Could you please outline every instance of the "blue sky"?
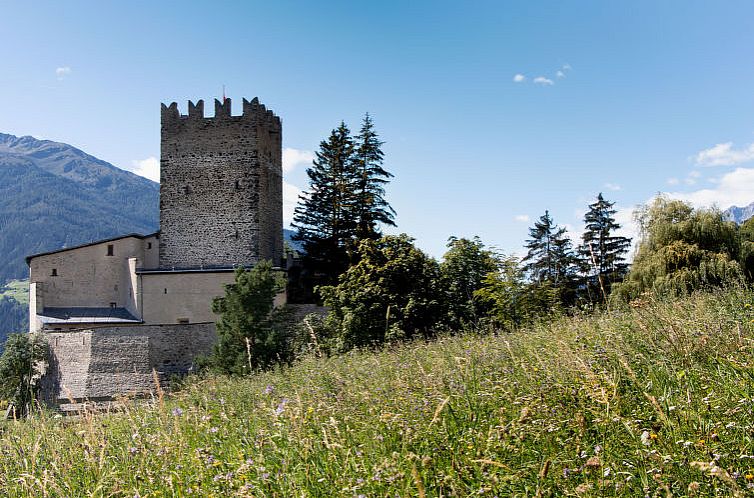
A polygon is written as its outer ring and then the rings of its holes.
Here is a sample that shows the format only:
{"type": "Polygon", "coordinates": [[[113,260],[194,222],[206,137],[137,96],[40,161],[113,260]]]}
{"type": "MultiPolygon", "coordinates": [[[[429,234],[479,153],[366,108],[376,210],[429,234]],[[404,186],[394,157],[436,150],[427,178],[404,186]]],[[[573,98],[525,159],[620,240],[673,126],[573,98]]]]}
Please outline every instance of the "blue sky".
{"type": "Polygon", "coordinates": [[[283,118],[286,164],[285,183],[291,209],[297,190],[306,188],[305,164],[320,142],[342,119],[356,130],[365,111],[371,114],[385,143],[386,167],[396,176],[388,188],[388,198],[398,213],[398,230],[415,236],[420,247],[439,257],[449,236],[476,236],[506,252],[520,252],[530,224],[546,210],[578,236],[585,207],[601,191],[620,208],[619,220],[629,222],[632,208],[662,191],[701,205],[743,205],[754,201],[754,3],[746,1],[518,2],[116,2],[0,2],[0,40],[3,52],[0,75],[0,132],[67,142],[123,168],[153,175],[159,153],[159,103],[176,101],[185,113],[187,100],[220,98],[224,84],[239,113],[241,97],[257,97],[283,118]]]}

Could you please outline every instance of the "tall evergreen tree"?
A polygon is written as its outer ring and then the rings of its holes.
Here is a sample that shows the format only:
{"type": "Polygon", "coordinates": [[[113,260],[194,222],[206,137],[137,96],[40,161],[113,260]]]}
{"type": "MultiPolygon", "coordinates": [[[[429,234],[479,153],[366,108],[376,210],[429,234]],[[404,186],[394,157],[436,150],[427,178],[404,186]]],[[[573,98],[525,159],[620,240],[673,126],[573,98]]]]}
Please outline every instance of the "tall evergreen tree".
{"type": "Polygon", "coordinates": [[[384,155],[381,149],[384,142],[380,141],[374,127],[372,119],[367,112],[364,118],[361,129],[355,140],[355,193],[356,239],[377,239],[382,236],[376,224],[381,223],[386,225],[395,226],[394,220],[395,212],[386,200],[384,186],[394,176],[383,168],[384,155]]]}
{"type": "Polygon", "coordinates": [[[550,291],[559,302],[552,304],[572,305],[575,288],[576,260],[570,239],[566,236],[566,228],[555,225],[549,211],[545,212],[530,230],[530,237],[525,246],[528,250],[527,254],[523,261],[524,265],[523,269],[529,276],[534,286],[550,291]]]}
{"type": "Polygon", "coordinates": [[[357,217],[354,212],[356,201],[354,180],[356,176],[355,145],[349,129],[342,121],[340,126],[332,131],[328,139],[322,142],[311,167],[306,170],[310,183],[309,190],[303,193],[294,213],[293,227],[298,231],[293,238],[303,242],[306,266],[313,275],[314,284],[333,284],[348,265],[348,249],[354,241],[355,237],[357,217]]]}
{"type": "Polygon", "coordinates": [[[595,203],[589,205],[589,211],[584,215],[585,231],[582,237],[582,244],[579,249],[586,278],[586,284],[591,300],[600,300],[610,293],[612,284],[623,280],[628,271],[629,266],[625,258],[631,244],[631,239],[613,234],[621,227],[616,222],[614,216],[616,211],[613,207],[614,203],[605,200],[600,192],[595,203]]]}

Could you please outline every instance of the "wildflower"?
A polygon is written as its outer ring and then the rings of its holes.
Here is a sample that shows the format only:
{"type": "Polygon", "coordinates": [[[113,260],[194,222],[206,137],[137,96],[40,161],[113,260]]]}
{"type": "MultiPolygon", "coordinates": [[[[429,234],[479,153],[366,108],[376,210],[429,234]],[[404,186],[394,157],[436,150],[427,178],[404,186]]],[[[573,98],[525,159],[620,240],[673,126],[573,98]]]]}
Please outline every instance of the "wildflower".
{"type": "Polygon", "coordinates": [[[283,413],[285,406],[285,404],[289,401],[285,398],[283,398],[280,402],[278,406],[275,410],[275,415],[279,416],[283,413]]]}
{"type": "Polygon", "coordinates": [[[177,407],[172,410],[172,414],[177,417],[182,415],[183,414],[183,410],[181,408],[177,407]]]}
{"type": "Polygon", "coordinates": [[[648,446],[651,444],[651,440],[649,431],[644,430],[646,431],[643,431],[640,437],[641,443],[646,446],[648,446]]]}
{"type": "Polygon", "coordinates": [[[273,393],[274,391],[274,386],[268,384],[264,390],[264,394],[266,394],[268,395],[273,393]]]}
{"type": "Polygon", "coordinates": [[[753,481],[754,479],[754,473],[751,472],[747,472],[744,476],[744,478],[748,481],[753,481]]]}
{"type": "Polygon", "coordinates": [[[134,455],[135,454],[138,452],[138,448],[134,447],[129,447],[129,450],[130,454],[134,455]]]}
{"type": "Polygon", "coordinates": [[[649,439],[653,441],[657,440],[658,439],[658,435],[656,433],[652,433],[649,435],[649,439]]]}
{"type": "Polygon", "coordinates": [[[209,429],[210,433],[214,433],[213,434],[218,432],[219,430],[218,428],[213,426],[209,429]]]}

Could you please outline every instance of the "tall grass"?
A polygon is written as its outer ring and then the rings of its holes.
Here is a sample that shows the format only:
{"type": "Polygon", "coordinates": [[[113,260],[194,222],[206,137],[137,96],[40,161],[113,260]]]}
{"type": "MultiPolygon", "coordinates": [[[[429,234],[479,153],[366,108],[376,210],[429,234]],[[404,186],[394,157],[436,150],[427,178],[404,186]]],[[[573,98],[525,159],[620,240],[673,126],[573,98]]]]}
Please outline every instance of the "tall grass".
{"type": "Polygon", "coordinates": [[[754,358],[754,298],[748,291],[735,290],[665,302],[649,302],[612,314],[564,319],[514,334],[444,338],[432,343],[413,343],[376,352],[357,352],[330,359],[308,358],[289,368],[241,379],[194,378],[178,393],[148,405],[131,404],[121,413],[59,420],[48,415],[5,425],[0,444],[0,486],[7,496],[357,496],[723,496],[751,494],[754,483],[754,358]]]}

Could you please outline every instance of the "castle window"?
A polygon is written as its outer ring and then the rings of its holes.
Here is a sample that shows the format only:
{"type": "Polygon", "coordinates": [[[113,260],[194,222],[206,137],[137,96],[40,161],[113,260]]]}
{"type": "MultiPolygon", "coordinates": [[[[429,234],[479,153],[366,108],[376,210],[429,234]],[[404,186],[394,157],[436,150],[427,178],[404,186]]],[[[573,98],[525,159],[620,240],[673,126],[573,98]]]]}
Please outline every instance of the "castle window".
{"type": "Polygon", "coordinates": [[[110,308],[115,308],[117,307],[117,303],[115,302],[110,302],[110,308]]]}
{"type": "Polygon", "coordinates": [[[184,194],[189,194],[191,193],[191,189],[188,185],[184,187],[184,194]]]}
{"type": "Polygon", "coordinates": [[[108,244],[107,247],[107,256],[113,256],[114,254],[114,245],[112,244],[108,244]]]}
{"type": "Polygon", "coordinates": [[[236,190],[240,189],[240,184],[239,180],[236,180],[235,183],[235,188],[236,190]]]}
{"type": "Polygon", "coordinates": [[[56,268],[52,268],[51,272],[51,276],[58,276],[57,270],[56,268]]]}
{"type": "Polygon", "coordinates": [[[167,288],[164,288],[164,294],[167,294],[168,292],[167,288]]]}
{"type": "Polygon", "coordinates": [[[147,249],[151,249],[152,248],[152,244],[153,243],[149,242],[147,244],[147,249]]]}
{"type": "Polygon", "coordinates": [[[178,318],[177,321],[178,324],[187,324],[189,323],[189,319],[187,318],[178,318]]]}

